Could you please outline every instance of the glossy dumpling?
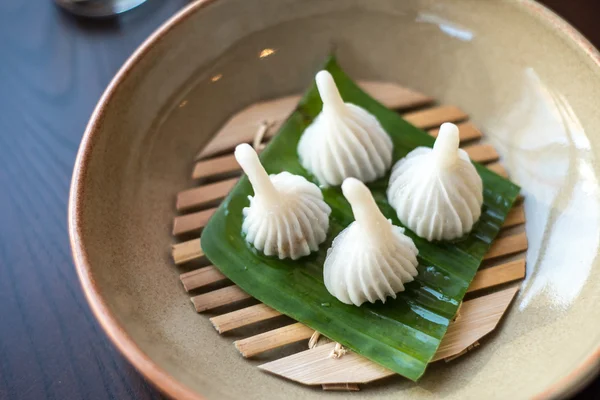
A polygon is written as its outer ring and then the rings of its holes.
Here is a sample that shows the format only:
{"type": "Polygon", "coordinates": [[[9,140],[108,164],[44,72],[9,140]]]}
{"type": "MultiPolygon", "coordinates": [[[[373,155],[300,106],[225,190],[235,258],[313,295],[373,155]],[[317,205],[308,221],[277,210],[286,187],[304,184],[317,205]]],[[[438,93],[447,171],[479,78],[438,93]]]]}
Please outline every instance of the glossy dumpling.
{"type": "Polygon", "coordinates": [[[290,258],[294,260],[318,250],[319,245],[325,240],[329,225],[330,208],[323,199],[322,193],[318,187],[301,176],[291,174],[287,172],[272,175],[268,175],[261,164],[257,155],[253,148],[247,144],[242,144],[236,147],[235,154],[236,159],[250,180],[254,191],[254,196],[249,196],[250,205],[242,210],[244,218],[242,228],[246,240],[258,250],[269,256],[276,256],[281,259],[290,258]]]}
{"type": "Polygon", "coordinates": [[[386,219],[377,206],[368,188],[361,182],[353,178],[347,178],[341,187],[344,195],[351,205],[355,220],[334,239],[332,246],[328,251],[324,266],[324,282],[328,291],[341,302],[358,306],[367,301],[373,303],[378,300],[385,302],[387,297],[396,298],[396,293],[404,291],[404,284],[413,280],[417,273],[417,259],[418,251],[412,239],[404,234],[404,229],[394,225],[386,219]]]}
{"type": "Polygon", "coordinates": [[[298,153],[302,165],[317,178],[320,184],[324,186],[336,186],[341,184],[345,178],[354,177],[364,182],[370,182],[385,175],[391,166],[392,160],[393,143],[377,119],[363,108],[343,101],[331,74],[326,71],[320,71],[316,76],[316,82],[323,104],[323,110],[305,130],[299,142],[298,153]]]}
{"type": "Polygon", "coordinates": [[[483,185],[480,177],[466,152],[459,148],[459,131],[455,124],[443,123],[433,148],[419,147],[397,162],[392,171],[387,192],[388,201],[396,211],[400,221],[419,236],[429,240],[450,240],[460,237],[469,232],[480,217],[483,200],[483,185]]]}

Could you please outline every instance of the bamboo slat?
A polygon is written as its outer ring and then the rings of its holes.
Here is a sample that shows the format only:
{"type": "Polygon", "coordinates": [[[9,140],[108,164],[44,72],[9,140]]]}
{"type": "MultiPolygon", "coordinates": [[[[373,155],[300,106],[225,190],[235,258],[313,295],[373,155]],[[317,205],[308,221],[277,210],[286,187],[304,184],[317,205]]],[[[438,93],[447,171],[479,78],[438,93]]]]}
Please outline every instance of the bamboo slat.
{"type": "Polygon", "coordinates": [[[412,124],[422,129],[426,129],[438,127],[445,122],[459,122],[467,119],[469,116],[456,106],[444,105],[407,113],[403,114],[403,118],[412,124]]]}
{"type": "Polygon", "coordinates": [[[186,210],[203,206],[212,202],[223,199],[235,185],[239,179],[237,177],[191,189],[185,190],[178,193],[177,198],[176,207],[178,211],[186,210]]]}
{"type": "Polygon", "coordinates": [[[200,239],[196,239],[172,245],[172,256],[175,264],[179,265],[192,260],[202,257],[204,254],[201,248],[200,239]]]}
{"type": "Polygon", "coordinates": [[[326,384],[322,385],[323,390],[328,391],[344,391],[351,392],[360,391],[360,387],[356,384],[346,383],[338,383],[336,384],[326,384]]]}
{"type": "Polygon", "coordinates": [[[313,334],[313,330],[300,323],[296,323],[291,325],[286,326],[244,339],[233,342],[234,344],[243,357],[248,358],[286,345],[304,340],[308,340],[313,334]]]}
{"type": "Polygon", "coordinates": [[[218,269],[213,266],[207,266],[202,268],[182,274],[180,275],[180,279],[186,291],[190,291],[196,289],[218,282],[222,281],[227,279],[218,269]]]}
{"type": "Polygon", "coordinates": [[[512,227],[523,224],[526,222],[524,209],[524,205],[522,204],[515,205],[508,214],[503,224],[502,228],[507,228],[512,227]]]}
{"type": "Polygon", "coordinates": [[[472,161],[484,164],[490,162],[499,160],[499,155],[495,149],[495,148],[488,144],[473,144],[475,145],[470,145],[463,148],[470,157],[472,161]]]}
{"type": "MultiPolygon", "coordinates": [[[[459,141],[464,142],[472,140],[479,139],[483,136],[480,130],[476,127],[470,122],[465,122],[461,123],[456,124],[459,129],[459,141]]],[[[437,139],[439,132],[439,126],[428,131],[430,135],[437,139]]]]}
{"type": "Polygon", "coordinates": [[[467,293],[469,293],[511,282],[524,278],[526,270],[526,263],[525,259],[520,259],[505,264],[483,269],[478,272],[468,288],[467,293]]]}
{"type": "Polygon", "coordinates": [[[199,179],[212,177],[229,173],[239,171],[239,166],[233,155],[225,155],[219,157],[198,161],[195,165],[192,175],[192,179],[199,179]]]}
{"type": "Polygon", "coordinates": [[[233,154],[232,154],[206,160],[198,161],[195,166],[193,172],[192,178],[195,179],[210,177],[218,174],[213,173],[213,171],[217,170],[219,174],[231,174],[237,172],[241,172],[241,169],[235,158],[233,154]],[[213,160],[216,160],[218,164],[219,164],[217,168],[213,168],[212,165],[213,160]]]}
{"type": "Polygon", "coordinates": [[[202,228],[205,227],[209,220],[217,209],[218,208],[211,208],[209,209],[189,214],[177,216],[174,218],[173,229],[172,234],[175,236],[188,233],[192,233],[198,231],[202,228]]]}
{"type": "Polygon", "coordinates": [[[521,252],[527,250],[528,243],[525,231],[514,235],[509,236],[501,237],[495,240],[492,244],[487,254],[484,256],[484,260],[487,260],[499,257],[513,254],[521,252]]]}
{"type": "Polygon", "coordinates": [[[373,98],[390,109],[398,110],[422,106],[433,103],[434,99],[433,98],[394,83],[389,82],[367,81],[359,81],[358,85],[373,98]]]}
{"type": "Polygon", "coordinates": [[[489,164],[486,167],[499,175],[504,177],[507,178],[508,174],[506,170],[502,164],[498,162],[493,163],[489,164]]]}
{"type": "Polygon", "coordinates": [[[250,296],[238,287],[234,285],[192,297],[191,300],[194,305],[197,312],[207,311],[215,308],[227,305],[246,299],[250,298],[250,296]]]}
{"type": "Polygon", "coordinates": [[[211,323],[219,333],[223,333],[242,327],[277,317],[282,315],[282,314],[262,303],[218,316],[210,318],[211,323]]]}
{"type": "Polygon", "coordinates": [[[273,100],[256,103],[242,110],[230,118],[217,133],[209,143],[197,154],[197,159],[205,158],[233,148],[240,143],[250,143],[252,140],[261,123],[268,121],[272,122],[285,120],[297,105],[301,97],[298,95],[292,95],[273,100]]]}

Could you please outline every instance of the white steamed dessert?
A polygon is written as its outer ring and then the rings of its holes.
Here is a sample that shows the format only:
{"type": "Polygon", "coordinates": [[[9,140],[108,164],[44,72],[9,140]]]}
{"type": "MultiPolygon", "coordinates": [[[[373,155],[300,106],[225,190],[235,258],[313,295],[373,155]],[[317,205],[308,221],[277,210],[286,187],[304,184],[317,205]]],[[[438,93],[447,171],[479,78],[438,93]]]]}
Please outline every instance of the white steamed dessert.
{"type": "Polygon", "coordinates": [[[480,177],[466,152],[459,148],[459,131],[456,125],[444,122],[441,127],[433,148],[419,147],[410,152],[407,156],[396,163],[391,174],[387,193],[388,201],[396,211],[400,221],[419,236],[429,240],[449,240],[457,238],[470,231],[480,217],[483,200],[483,185],[480,177]]]}
{"type": "Polygon", "coordinates": [[[337,88],[334,79],[328,71],[320,71],[316,76],[316,82],[323,104],[322,111],[306,129],[299,142],[298,153],[302,165],[317,178],[322,186],[336,186],[341,184],[345,178],[354,177],[364,182],[370,182],[385,175],[391,165],[392,159],[393,143],[377,119],[363,108],[343,101],[337,88]]]}
{"type": "Polygon", "coordinates": [[[247,144],[241,144],[236,147],[235,154],[236,159],[250,180],[254,191],[254,196],[249,196],[250,205],[243,210],[244,219],[242,229],[248,242],[268,256],[276,256],[281,259],[288,258],[295,260],[317,250],[319,245],[325,240],[329,224],[330,207],[326,204],[319,188],[301,176],[285,172],[269,176],[261,164],[257,155],[253,148],[247,144]]]}
{"type": "Polygon", "coordinates": [[[417,273],[417,259],[418,251],[412,239],[404,234],[404,229],[393,225],[381,212],[376,204],[370,191],[361,181],[349,177],[342,183],[342,192],[351,205],[355,220],[334,239],[332,246],[328,251],[324,266],[324,282],[328,291],[341,302],[358,306],[367,301],[373,303],[378,300],[385,302],[387,297],[396,298],[396,293],[404,291],[404,284],[413,280],[417,273]]]}

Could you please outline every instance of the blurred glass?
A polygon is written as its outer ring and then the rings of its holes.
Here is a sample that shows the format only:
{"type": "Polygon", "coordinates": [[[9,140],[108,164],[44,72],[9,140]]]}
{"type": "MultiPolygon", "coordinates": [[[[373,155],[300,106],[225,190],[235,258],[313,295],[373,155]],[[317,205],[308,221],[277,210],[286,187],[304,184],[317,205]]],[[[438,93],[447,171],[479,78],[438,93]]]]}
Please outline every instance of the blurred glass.
{"type": "Polygon", "coordinates": [[[105,17],[125,12],[145,2],[147,0],[55,0],[57,4],[73,14],[86,17],[105,17]]]}

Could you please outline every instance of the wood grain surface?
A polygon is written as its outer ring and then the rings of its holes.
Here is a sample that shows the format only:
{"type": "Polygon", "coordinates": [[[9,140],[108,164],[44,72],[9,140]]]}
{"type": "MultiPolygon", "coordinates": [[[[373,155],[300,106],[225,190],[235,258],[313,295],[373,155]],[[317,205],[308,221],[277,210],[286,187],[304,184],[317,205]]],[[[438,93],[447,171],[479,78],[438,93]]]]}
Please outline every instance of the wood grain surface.
{"type": "Polygon", "coordinates": [[[72,263],[66,223],[68,191],[75,157],[84,128],[95,105],[109,81],[136,47],[165,20],[188,2],[184,0],[153,0],[118,19],[102,21],[78,20],[58,9],[51,0],[0,0],[0,343],[0,399],[162,399],[162,395],[141,377],[113,346],[95,320],[85,300],[72,263]]]}
{"type": "MultiPolygon", "coordinates": [[[[187,4],[187,0],[150,0],[142,6],[118,18],[100,21],[79,20],[59,10],[51,0],[0,0],[0,399],[159,399],[164,398],[134,370],[112,345],[93,317],[81,291],[72,262],[68,240],[66,214],[69,185],[77,149],[87,121],[104,88],[125,60],[150,33],[180,8],[187,4]]],[[[600,45],[600,28],[597,23],[600,7],[598,0],[545,0],[548,4],[586,34],[596,45],[600,45]]],[[[594,398],[600,391],[598,379],[576,398],[594,398]]]]}

